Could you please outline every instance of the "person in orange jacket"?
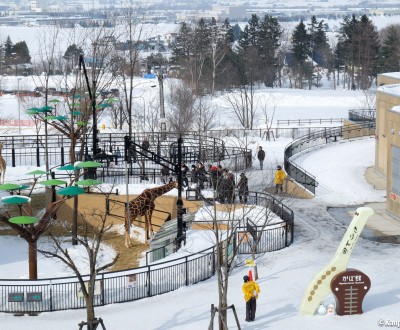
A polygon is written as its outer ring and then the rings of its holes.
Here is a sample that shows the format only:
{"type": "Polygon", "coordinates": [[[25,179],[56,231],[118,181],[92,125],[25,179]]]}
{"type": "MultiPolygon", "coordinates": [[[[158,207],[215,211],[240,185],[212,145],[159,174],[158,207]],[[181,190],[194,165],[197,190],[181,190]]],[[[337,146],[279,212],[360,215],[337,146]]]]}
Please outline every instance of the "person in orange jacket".
{"type": "Polygon", "coordinates": [[[275,173],[275,193],[279,193],[277,192],[283,193],[283,184],[286,177],[286,173],[285,172],[279,164],[275,173]]]}
{"type": "Polygon", "coordinates": [[[242,286],[242,290],[244,294],[244,298],[246,302],[246,319],[245,319],[247,322],[254,321],[255,317],[256,309],[256,301],[258,298],[258,294],[260,293],[260,289],[258,285],[255,281],[251,281],[248,275],[243,276],[244,283],[242,286]]]}

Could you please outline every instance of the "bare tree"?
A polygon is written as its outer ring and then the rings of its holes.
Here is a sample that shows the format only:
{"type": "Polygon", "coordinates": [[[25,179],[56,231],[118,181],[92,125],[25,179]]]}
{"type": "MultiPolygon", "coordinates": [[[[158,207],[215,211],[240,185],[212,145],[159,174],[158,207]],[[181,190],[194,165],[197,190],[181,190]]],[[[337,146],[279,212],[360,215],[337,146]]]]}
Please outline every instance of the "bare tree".
{"type": "Polygon", "coordinates": [[[261,110],[265,120],[266,130],[266,138],[269,142],[270,141],[271,135],[275,138],[273,134],[272,126],[274,118],[276,107],[276,103],[274,97],[271,95],[267,95],[263,94],[260,99],[259,101],[259,105],[261,108],[261,110]]]}
{"type": "Polygon", "coordinates": [[[216,127],[216,115],[217,109],[215,105],[212,105],[208,99],[204,97],[198,97],[194,106],[195,108],[195,127],[200,133],[205,132],[216,127]]]}
{"type": "Polygon", "coordinates": [[[239,87],[231,93],[227,94],[225,98],[231,106],[234,115],[238,120],[241,126],[244,128],[252,129],[255,121],[257,112],[255,104],[254,93],[255,92],[254,87],[251,83],[250,85],[243,85],[239,87]]]}
{"type": "Polygon", "coordinates": [[[170,107],[170,111],[167,115],[168,126],[170,130],[175,132],[182,133],[186,132],[192,129],[194,122],[196,113],[194,105],[195,105],[195,98],[192,91],[184,82],[181,81],[171,84],[169,98],[170,107]]]}
{"type": "Polygon", "coordinates": [[[82,215],[83,223],[83,235],[77,238],[78,242],[86,249],[87,257],[88,269],[83,270],[79,268],[76,262],[69,252],[68,248],[65,247],[61,238],[51,235],[52,246],[50,250],[46,250],[38,249],[45,257],[57,259],[71,269],[75,274],[80,284],[81,291],[86,303],[86,314],[88,329],[96,329],[98,324],[98,320],[95,316],[94,302],[96,285],[99,285],[96,280],[98,274],[112,266],[116,263],[119,257],[119,252],[114,256],[111,261],[107,262],[103,261],[104,252],[102,252],[101,245],[104,240],[104,235],[112,228],[112,224],[106,225],[106,214],[94,210],[90,215],[82,215]],[[90,226],[88,217],[95,221],[96,227],[90,226]]]}

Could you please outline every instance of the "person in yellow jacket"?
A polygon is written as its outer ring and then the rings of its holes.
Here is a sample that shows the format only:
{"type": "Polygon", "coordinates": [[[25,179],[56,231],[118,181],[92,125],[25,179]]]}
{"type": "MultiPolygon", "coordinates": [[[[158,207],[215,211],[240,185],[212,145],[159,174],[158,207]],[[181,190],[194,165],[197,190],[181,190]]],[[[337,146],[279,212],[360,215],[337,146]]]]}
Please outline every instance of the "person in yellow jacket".
{"type": "Polygon", "coordinates": [[[279,164],[275,173],[275,193],[279,193],[277,192],[283,193],[283,184],[286,177],[286,173],[285,172],[279,164]]]}
{"type": "Polygon", "coordinates": [[[243,277],[244,283],[242,286],[242,290],[244,294],[244,298],[246,302],[246,319],[245,319],[247,322],[254,321],[255,317],[256,309],[256,299],[258,299],[258,294],[260,293],[260,289],[258,285],[255,281],[250,281],[250,277],[246,275],[243,277]]]}

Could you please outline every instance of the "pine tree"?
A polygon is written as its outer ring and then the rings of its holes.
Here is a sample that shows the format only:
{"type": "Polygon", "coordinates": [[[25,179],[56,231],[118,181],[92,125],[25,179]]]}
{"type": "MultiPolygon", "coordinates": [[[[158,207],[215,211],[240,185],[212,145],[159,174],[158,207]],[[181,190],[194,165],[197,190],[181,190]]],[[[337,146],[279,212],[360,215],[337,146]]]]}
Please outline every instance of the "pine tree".
{"type": "Polygon", "coordinates": [[[263,61],[264,80],[265,86],[272,87],[277,77],[278,64],[277,57],[277,53],[280,46],[280,39],[282,34],[282,30],[277,18],[267,15],[265,15],[263,20],[260,22],[258,34],[258,51],[263,61]]]}
{"type": "Polygon", "coordinates": [[[11,63],[11,59],[13,50],[13,44],[11,40],[10,36],[8,36],[4,44],[4,59],[6,64],[7,64],[11,63]]]}
{"type": "Polygon", "coordinates": [[[400,71],[400,37],[395,26],[392,25],[388,27],[387,35],[383,42],[380,52],[379,65],[379,73],[390,72],[395,72],[400,71]]]}

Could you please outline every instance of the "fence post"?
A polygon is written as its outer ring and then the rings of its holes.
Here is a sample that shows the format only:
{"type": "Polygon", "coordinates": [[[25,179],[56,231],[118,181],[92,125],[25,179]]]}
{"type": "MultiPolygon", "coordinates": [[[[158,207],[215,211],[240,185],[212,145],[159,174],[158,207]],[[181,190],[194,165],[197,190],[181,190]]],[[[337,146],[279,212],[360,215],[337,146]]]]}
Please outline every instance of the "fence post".
{"type": "Polygon", "coordinates": [[[64,166],[65,165],[64,152],[64,148],[65,147],[61,146],[61,166],[64,166]]]}
{"type": "Polygon", "coordinates": [[[12,160],[12,167],[16,167],[15,160],[15,149],[13,148],[12,148],[11,152],[12,151],[11,155],[12,157],[11,156],[12,160]]]}
{"type": "Polygon", "coordinates": [[[188,267],[188,259],[186,256],[185,260],[185,264],[186,278],[186,286],[190,285],[189,284],[189,280],[188,267]]]}
{"type": "Polygon", "coordinates": [[[38,147],[36,147],[36,166],[39,167],[40,167],[40,148],[38,147]]]}
{"type": "Polygon", "coordinates": [[[148,268],[147,271],[147,283],[148,287],[147,292],[147,296],[150,297],[151,295],[151,284],[150,280],[151,282],[150,270],[150,266],[146,267],[148,268]]]}
{"type": "Polygon", "coordinates": [[[104,303],[104,274],[102,274],[101,277],[101,304],[102,306],[106,305],[104,303]]]}

